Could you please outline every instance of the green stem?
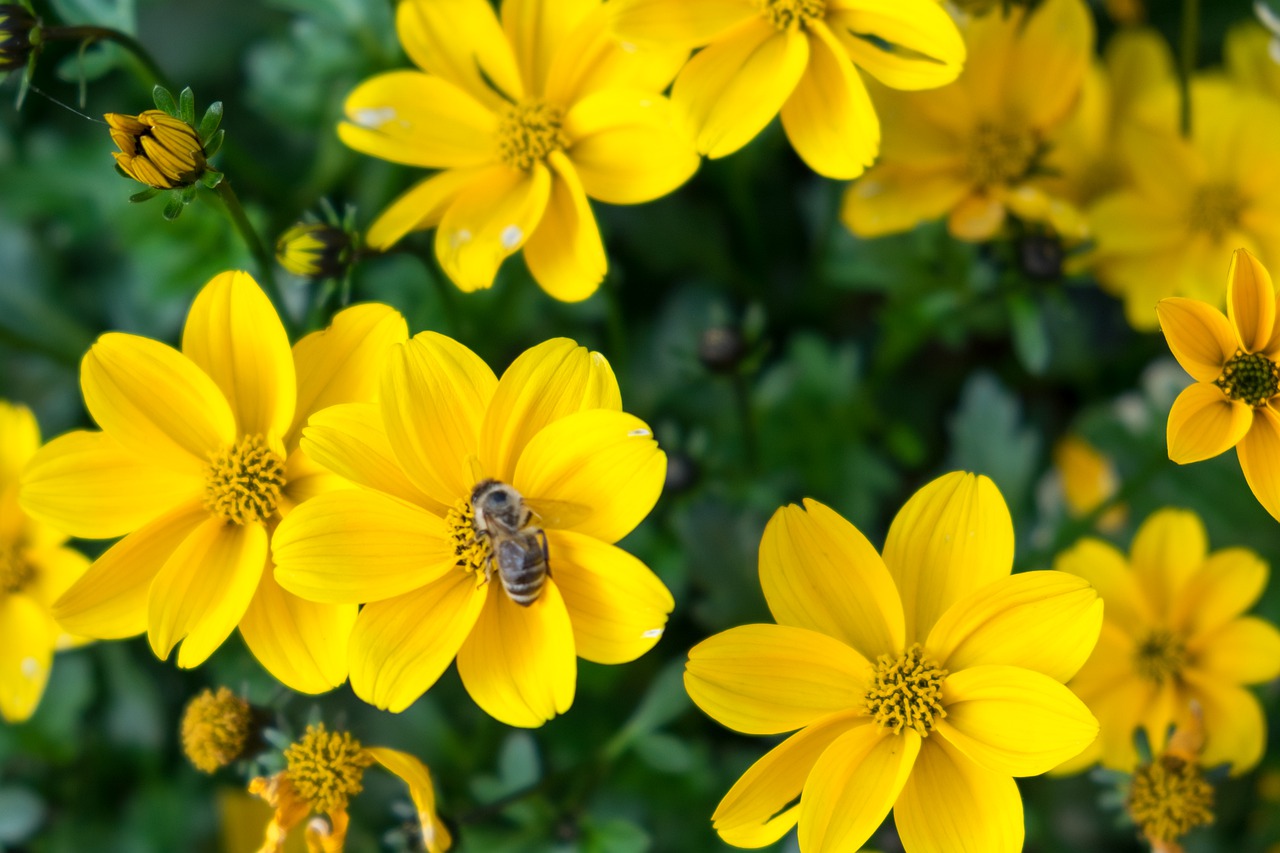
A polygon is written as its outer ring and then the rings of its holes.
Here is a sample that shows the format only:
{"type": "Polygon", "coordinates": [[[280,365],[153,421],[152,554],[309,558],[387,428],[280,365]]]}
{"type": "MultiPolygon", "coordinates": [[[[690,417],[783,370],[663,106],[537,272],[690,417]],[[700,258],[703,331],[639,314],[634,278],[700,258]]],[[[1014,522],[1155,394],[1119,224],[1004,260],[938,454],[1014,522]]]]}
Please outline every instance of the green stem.
{"type": "Polygon", "coordinates": [[[1180,125],[1183,137],[1190,137],[1192,130],[1191,79],[1196,66],[1199,38],[1200,0],[1183,0],[1180,39],[1179,68],[1181,103],[1180,125]]]}
{"type": "Polygon", "coordinates": [[[747,378],[738,367],[734,372],[732,378],[733,391],[738,412],[743,436],[744,448],[749,470],[753,472],[758,470],[759,464],[759,456],[756,423],[750,395],[750,388],[747,378]]]}
{"type": "Polygon", "coordinates": [[[105,27],[86,25],[76,26],[52,26],[42,27],[40,31],[42,38],[47,41],[74,41],[91,43],[101,41],[112,42],[126,49],[135,59],[150,79],[145,82],[152,86],[158,84],[167,85],[167,78],[145,47],[134,37],[121,31],[105,27]]]}
{"type": "Polygon", "coordinates": [[[217,186],[215,191],[225,207],[227,213],[259,266],[260,277],[259,282],[275,306],[284,325],[291,335],[297,331],[296,325],[288,311],[283,295],[275,279],[274,270],[274,258],[267,250],[257,231],[249,220],[241,204],[228,179],[224,178],[217,186]]]}

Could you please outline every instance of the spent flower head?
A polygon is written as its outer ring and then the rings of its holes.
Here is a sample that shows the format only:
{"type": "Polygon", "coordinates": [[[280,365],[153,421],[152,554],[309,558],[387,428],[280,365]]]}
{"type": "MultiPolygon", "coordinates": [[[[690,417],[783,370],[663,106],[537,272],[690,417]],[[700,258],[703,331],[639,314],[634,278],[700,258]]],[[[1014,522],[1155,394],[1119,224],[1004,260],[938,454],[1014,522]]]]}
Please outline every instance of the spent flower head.
{"type": "Polygon", "coordinates": [[[249,703],[224,686],[215,691],[206,688],[188,703],[181,722],[181,737],[184,754],[198,770],[210,774],[246,756],[255,736],[255,711],[249,703]]]}

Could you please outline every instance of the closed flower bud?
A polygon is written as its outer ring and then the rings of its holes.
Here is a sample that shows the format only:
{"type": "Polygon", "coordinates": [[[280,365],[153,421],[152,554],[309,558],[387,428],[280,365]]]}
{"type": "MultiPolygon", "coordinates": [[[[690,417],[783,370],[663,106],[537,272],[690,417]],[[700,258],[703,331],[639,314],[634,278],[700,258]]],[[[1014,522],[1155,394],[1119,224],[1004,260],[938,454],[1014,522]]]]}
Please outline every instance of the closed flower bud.
{"type": "Polygon", "coordinates": [[[26,64],[38,37],[33,39],[38,25],[37,19],[24,7],[16,4],[0,4],[0,73],[22,68],[26,64]]]}
{"type": "Polygon", "coordinates": [[[276,244],[276,257],[281,266],[294,275],[318,280],[343,276],[350,264],[353,256],[353,239],[348,232],[336,226],[322,223],[303,223],[293,225],[281,235],[276,244]]]}
{"type": "Polygon", "coordinates": [[[120,169],[136,181],[161,190],[190,186],[200,179],[207,167],[204,145],[196,129],[186,122],[158,110],[147,110],[136,116],[113,113],[105,114],[113,140],[121,151],[112,153],[120,169]]]}

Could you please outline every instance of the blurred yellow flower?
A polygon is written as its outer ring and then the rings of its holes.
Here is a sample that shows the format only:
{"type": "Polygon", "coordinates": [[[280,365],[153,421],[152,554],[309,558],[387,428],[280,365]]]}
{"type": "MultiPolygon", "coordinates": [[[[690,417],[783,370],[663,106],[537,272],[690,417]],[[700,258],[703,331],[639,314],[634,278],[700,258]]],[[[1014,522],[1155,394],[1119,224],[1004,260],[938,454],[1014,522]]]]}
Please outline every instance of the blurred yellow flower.
{"type": "Polygon", "coordinates": [[[903,93],[873,89],[885,130],[882,160],[846,192],[842,216],[845,223],[859,237],[873,237],[908,230],[923,222],[947,216],[950,233],[961,240],[984,241],[997,236],[1010,212],[1025,219],[1048,222],[1064,237],[1077,239],[1083,235],[1083,220],[1072,206],[1047,194],[1042,166],[1051,136],[1076,107],[1093,51],[1094,34],[1091,13],[1081,0],[1048,0],[1031,11],[1016,9],[1007,16],[994,14],[971,20],[963,30],[970,59],[956,83],[933,92],[903,93]]]}
{"type": "Polygon", "coordinates": [[[691,698],[708,714],[733,730],[753,734],[796,733],[756,762],[723,798],[712,819],[722,839],[741,848],[771,844],[797,824],[803,853],[855,850],[871,836],[892,807],[899,835],[908,853],[963,849],[997,853],[1022,851],[1024,832],[1022,802],[1012,777],[1038,775],[1085,749],[1097,736],[1097,721],[1062,682],[1073,675],[1092,651],[1102,620],[1102,604],[1087,582],[1052,572],[1011,573],[1014,549],[1012,522],[999,491],[989,479],[957,472],[939,478],[915,493],[890,527],[882,558],[860,532],[836,513],[813,500],[780,509],[768,524],[760,548],[760,577],[765,597],[777,623],[732,628],[692,648],[684,680],[691,698]]]}
{"type": "Polygon", "coordinates": [[[1268,95],[1273,99],[1280,98],[1280,62],[1276,60],[1275,35],[1255,21],[1234,25],[1228,33],[1224,46],[1224,56],[1227,70],[1232,79],[1245,87],[1268,95]]]}
{"type": "Polygon", "coordinates": [[[965,46],[953,21],[934,0],[731,0],[615,0],[614,31],[629,43],[703,49],[681,71],[672,88],[672,100],[691,123],[699,151],[717,159],[741,149],[780,114],[784,130],[798,155],[817,173],[840,180],[856,177],[875,160],[880,144],[879,121],[858,69],[897,89],[916,90],[944,86],[955,79],[965,61],[965,46]]]}
{"type": "Polygon", "coordinates": [[[351,684],[357,695],[380,708],[403,712],[435,682],[455,657],[463,685],[485,712],[510,725],[535,727],[570,708],[576,688],[576,655],[601,664],[631,661],[656,644],[674,603],[667,589],[642,562],[612,545],[633,529],[655,505],[665,477],[665,458],[643,421],[622,412],[618,385],[605,358],[557,338],[526,351],[498,381],[483,360],[451,338],[424,332],[393,350],[381,377],[381,403],[334,407],[311,418],[302,445],[314,460],[368,489],[321,495],[285,518],[274,539],[277,579],[283,587],[311,600],[341,604],[364,603],[351,638],[351,684]],[[472,502],[480,487],[498,487],[511,514],[512,537],[477,518],[484,510],[472,502]],[[535,567],[544,566],[543,586],[530,597],[524,582],[535,567]],[[521,582],[508,590],[507,566],[515,568],[521,582]]]}
{"type": "Polygon", "coordinates": [[[1192,82],[1192,136],[1184,139],[1179,130],[1178,92],[1170,83],[1140,105],[1139,115],[1120,137],[1120,147],[1130,181],[1126,187],[1102,198],[1087,212],[1096,244],[1092,257],[1094,271],[1103,288],[1123,299],[1129,322],[1137,329],[1155,329],[1155,304],[1163,296],[1188,296],[1217,305],[1223,304],[1222,269],[1231,251],[1242,245],[1272,264],[1280,260],[1280,164],[1271,141],[1280,137],[1280,104],[1221,79],[1208,77],[1192,82]]]}
{"type": "Polygon", "coordinates": [[[1101,735],[1092,747],[1062,766],[1058,772],[1076,772],[1097,763],[1128,772],[1139,764],[1133,737],[1143,729],[1155,755],[1164,751],[1171,727],[1189,725],[1193,702],[1203,709],[1207,742],[1202,763],[1206,768],[1229,762],[1237,775],[1255,766],[1261,757],[1265,741],[1265,723],[1259,702],[1243,685],[1263,682],[1280,675],[1280,632],[1264,620],[1240,615],[1262,595],[1269,567],[1251,551],[1237,547],[1209,553],[1206,533],[1199,517],[1187,510],[1163,509],[1146,519],[1135,535],[1128,560],[1113,545],[1088,537],[1057,557],[1055,569],[1089,580],[1105,601],[1105,620],[1096,650],[1068,686],[1089,706],[1101,724],[1101,735]]]}
{"type": "MultiPolygon", "coordinates": [[[[1061,439],[1053,450],[1053,461],[1059,475],[1063,495],[1069,514],[1074,517],[1085,517],[1114,497],[1119,487],[1119,479],[1113,461],[1080,437],[1072,435],[1061,439]]],[[[1128,512],[1122,504],[1106,510],[1096,521],[1098,529],[1107,532],[1119,529],[1125,522],[1128,512]]]]}
{"type": "Polygon", "coordinates": [[[1205,777],[1201,761],[1205,745],[1202,715],[1197,706],[1192,706],[1188,719],[1177,727],[1164,750],[1134,771],[1126,801],[1126,810],[1152,848],[1153,853],[1184,853],[1180,841],[1186,834],[1197,828],[1213,823],[1214,788],[1205,777]]]}
{"type": "Polygon", "coordinates": [[[290,349],[286,333],[269,300],[248,274],[220,273],[201,290],[188,314],[180,352],[158,341],[121,333],[104,334],[83,358],[80,381],[87,407],[102,431],[75,431],[52,441],[37,453],[23,477],[22,502],[29,514],[72,535],[90,539],[126,537],[105,552],[55,604],[54,615],[67,630],[103,640],[147,633],[154,653],[164,660],[181,641],[177,665],[187,668],[202,664],[238,626],[253,655],[281,682],[301,692],[320,693],[344,682],[347,670],[347,642],[356,607],[307,603],[280,589],[269,570],[268,539],[277,522],[301,502],[322,491],[349,485],[314,465],[298,448],[302,425],[311,412],[334,403],[374,399],[376,367],[392,342],[408,337],[403,317],[384,305],[360,305],[338,313],[328,330],[307,336],[290,349]]]}
{"type": "Polygon", "coordinates": [[[41,438],[37,422],[28,408],[0,400],[0,717],[9,722],[20,722],[29,718],[38,706],[48,680],[55,650],[81,642],[65,634],[54,620],[50,609],[57,597],[85,572],[90,562],[78,552],[64,546],[67,536],[28,516],[19,506],[19,481],[23,470],[40,446],[41,438]]]}
{"type": "Polygon", "coordinates": [[[1280,521],[1280,346],[1275,289],[1267,269],[1249,252],[1241,248],[1232,254],[1227,287],[1228,316],[1205,302],[1178,297],[1162,299],[1156,308],[1160,324],[1172,353],[1196,382],[1182,391],[1171,408],[1167,429],[1168,457],[1181,465],[1212,458],[1235,446],[1243,473],[1257,500],[1280,521]]]}
{"type": "Polygon", "coordinates": [[[397,70],[364,81],[347,99],[339,135],[351,148],[390,161],[441,171],[402,195],[370,227],[366,242],[375,249],[387,249],[411,231],[436,227],[435,250],[441,266],[464,292],[490,287],[503,260],[521,249],[533,278],[554,298],[573,302],[595,292],[606,271],[605,253],[588,197],[616,205],[650,201],[673,191],[695,172],[699,160],[662,94],[687,54],[683,51],[647,52],[617,43],[607,31],[608,12],[601,0],[503,0],[500,21],[487,0],[404,0],[397,8],[397,28],[405,50],[422,71],[397,70]]]}
{"type": "Polygon", "coordinates": [[[279,236],[275,249],[277,262],[291,274],[312,279],[336,278],[344,275],[352,263],[355,252],[352,237],[345,229],[327,223],[311,222],[300,222],[292,226],[279,236]]]}
{"type": "Polygon", "coordinates": [[[324,814],[328,820],[312,821],[305,830],[306,846],[311,853],[343,853],[349,823],[347,808],[350,798],[361,793],[364,771],[375,763],[402,779],[408,786],[418,817],[424,848],[429,853],[444,853],[452,847],[451,835],[436,813],[434,786],[428,768],[414,756],[395,750],[379,747],[365,747],[348,732],[330,732],[320,723],[308,727],[304,736],[285,751],[287,768],[274,776],[255,778],[248,790],[264,800],[276,811],[265,832],[265,841],[259,853],[280,853],[286,849],[291,831],[310,816],[324,814]]]}

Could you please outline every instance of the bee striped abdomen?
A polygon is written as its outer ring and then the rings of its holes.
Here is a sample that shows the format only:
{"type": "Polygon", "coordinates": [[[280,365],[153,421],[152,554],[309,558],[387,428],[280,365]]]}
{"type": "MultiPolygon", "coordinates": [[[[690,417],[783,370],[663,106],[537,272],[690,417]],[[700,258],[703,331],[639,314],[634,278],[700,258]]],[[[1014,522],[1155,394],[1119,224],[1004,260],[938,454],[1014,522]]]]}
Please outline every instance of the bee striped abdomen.
{"type": "Polygon", "coordinates": [[[522,606],[528,606],[538,599],[544,585],[548,570],[541,538],[536,530],[526,530],[516,536],[499,542],[495,554],[495,560],[502,585],[513,602],[522,606]]]}

